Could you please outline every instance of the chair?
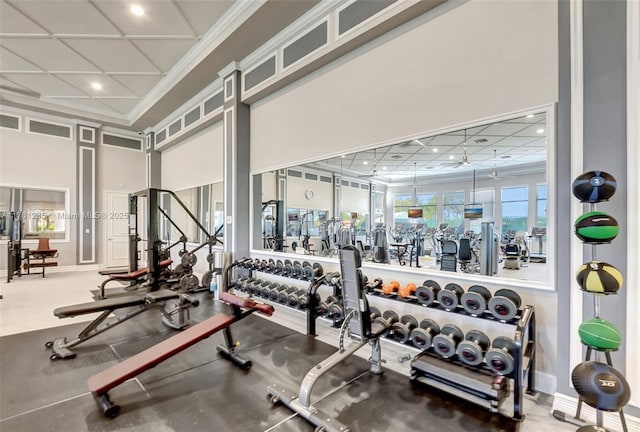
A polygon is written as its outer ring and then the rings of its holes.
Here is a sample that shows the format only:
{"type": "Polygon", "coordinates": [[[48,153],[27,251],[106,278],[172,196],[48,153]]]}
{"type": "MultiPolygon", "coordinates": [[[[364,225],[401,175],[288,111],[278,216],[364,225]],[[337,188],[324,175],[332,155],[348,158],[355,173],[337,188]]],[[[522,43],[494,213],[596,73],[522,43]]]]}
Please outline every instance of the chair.
{"type": "Polygon", "coordinates": [[[45,276],[45,267],[53,267],[58,265],[57,261],[50,261],[59,256],[57,249],[50,249],[49,238],[39,238],[38,248],[34,250],[28,250],[26,266],[27,270],[27,274],[32,274],[30,270],[33,267],[38,267],[42,268],[42,271],[34,274],[42,274],[43,279],[45,276]],[[32,262],[33,259],[37,262],[32,262]]]}

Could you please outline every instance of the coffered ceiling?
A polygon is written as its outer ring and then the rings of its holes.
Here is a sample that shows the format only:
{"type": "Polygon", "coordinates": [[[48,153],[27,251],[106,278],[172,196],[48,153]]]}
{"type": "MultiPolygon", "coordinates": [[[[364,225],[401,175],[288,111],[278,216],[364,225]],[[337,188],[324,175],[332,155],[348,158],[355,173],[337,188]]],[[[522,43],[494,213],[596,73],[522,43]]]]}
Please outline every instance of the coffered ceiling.
{"type": "Polygon", "coordinates": [[[3,104],[24,106],[79,115],[99,121],[140,128],[151,126],[173,111],[217,78],[217,72],[233,61],[239,61],[313,6],[318,1],[167,0],[0,0],[0,90],[3,104]],[[248,23],[252,30],[251,35],[245,34],[248,23]]]}

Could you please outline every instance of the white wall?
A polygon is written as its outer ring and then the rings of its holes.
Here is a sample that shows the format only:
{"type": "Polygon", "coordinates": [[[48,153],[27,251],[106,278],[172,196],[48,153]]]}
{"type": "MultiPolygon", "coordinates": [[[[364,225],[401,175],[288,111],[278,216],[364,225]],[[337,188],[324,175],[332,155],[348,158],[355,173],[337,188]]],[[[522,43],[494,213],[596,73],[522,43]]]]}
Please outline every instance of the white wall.
{"type": "Polygon", "coordinates": [[[366,214],[370,213],[369,212],[370,191],[366,190],[342,186],[341,189],[341,212],[356,212],[366,214]]]}
{"type": "Polygon", "coordinates": [[[297,208],[321,210],[328,210],[328,218],[332,217],[333,209],[333,187],[331,183],[326,183],[297,178],[288,176],[287,181],[286,207],[290,208],[297,208]],[[313,198],[308,199],[304,196],[307,189],[313,191],[313,198]]]}
{"type": "Polygon", "coordinates": [[[558,94],[557,59],[557,4],[553,2],[527,1],[509,2],[471,1],[435,17],[427,13],[251,106],[251,170],[255,172],[316,159],[345,151],[378,144],[399,141],[402,137],[419,136],[438,129],[544,104],[555,103],[558,94]]]}
{"type": "MultiPolygon", "coordinates": [[[[21,187],[48,188],[59,188],[68,189],[69,211],[73,213],[76,209],[77,179],[77,154],[75,140],[46,135],[30,133],[0,128],[0,184],[21,187]]],[[[51,240],[51,247],[59,250],[58,266],[76,265],[76,221],[68,218],[69,241],[59,240],[51,240]]],[[[0,268],[6,269],[6,247],[1,247],[0,252],[0,268]]],[[[37,240],[25,240],[22,246],[28,248],[37,246],[37,240]]],[[[68,122],[56,120],[57,123],[65,123],[73,126],[68,122]]],[[[25,125],[23,116],[23,130],[25,125]]]]}
{"type": "Polygon", "coordinates": [[[163,189],[179,190],[223,181],[223,143],[222,122],[218,122],[206,129],[190,137],[184,141],[161,152],[161,184],[163,189]]]}

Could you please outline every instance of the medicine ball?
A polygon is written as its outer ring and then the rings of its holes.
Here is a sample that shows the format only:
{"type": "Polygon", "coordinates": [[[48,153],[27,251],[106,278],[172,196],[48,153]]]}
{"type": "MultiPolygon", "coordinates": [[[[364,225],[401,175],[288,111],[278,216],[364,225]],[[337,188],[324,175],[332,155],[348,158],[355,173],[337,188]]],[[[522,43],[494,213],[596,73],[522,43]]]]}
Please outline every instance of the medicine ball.
{"type": "Polygon", "coordinates": [[[604,212],[592,211],[594,212],[588,212],[580,216],[575,222],[575,232],[576,236],[585,243],[595,244],[602,243],[609,243],[618,235],[619,229],[616,219],[604,212]]]}
{"type": "Polygon", "coordinates": [[[582,290],[588,292],[596,294],[615,294],[623,284],[623,277],[620,271],[615,267],[605,262],[599,261],[591,261],[581,265],[576,274],[576,279],[582,290]]]}
{"type": "Polygon", "coordinates": [[[620,331],[611,323],[603,319],[597,317],[583,322],[579,327],[578,332],[581,340],[583,344],[591,347],[597,350],[614,350],[618,349],[622,341],[622,337],[620,331]]]}
{"type": "Polygon", "coordinates": [[[617,182],[613,176],[600,170],[584,172],[573,181],[572,188],[574,196],[583,202],[594,203],[605,201],[611,198],[615,192],[617,187],[617,182]]]}
{"type": "Polygon", "coordinates": [[[605,411],[617,411],[627,404],[630,398],[630,392],[629,385],[623,375],[618,371],[612,367],[604,363],[589,361],[578,364],[572,371],[572,382],[576,390],[584,402],[593,407],[605,411]]]}

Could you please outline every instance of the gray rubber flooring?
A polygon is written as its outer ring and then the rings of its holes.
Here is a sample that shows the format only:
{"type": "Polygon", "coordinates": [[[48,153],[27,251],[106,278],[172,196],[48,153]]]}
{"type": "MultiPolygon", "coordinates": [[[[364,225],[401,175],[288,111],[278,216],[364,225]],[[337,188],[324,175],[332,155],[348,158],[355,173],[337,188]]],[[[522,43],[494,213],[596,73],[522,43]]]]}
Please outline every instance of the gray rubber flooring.
{"type": "MultiPolygon", "coordinates": [[[[151,310],[75,348],[76,359],[51,361],[44,342],[63,336],[74,337],[85,325],[77,324],[0,338],[0,430],[4,432],[21,431],[186,431],[313,431],[314,427],[282,405],[271,406],[266,394],[266,387],[273,383],[295,391],[309,369],[333,353],[335,348],[252,315],[232,326],[233,337],[241,343],[236,351],[254,362],[250,371],[243,371],[217,355],[215,346],[223,341],[222,334],[216,334],[109,392],[111,399],[122,408],[116,419],[103,418],[87,388],[87,379],[121,360],[139,352],[170,336],[174,331],[162,326],[158,312],[151,310]]],[[[369,374],[367,361],[353,357],[320,380],[314,389],[312,399],[314,405],[356,431],[517,431],[519,424],[499,415],[493,415],[477,406],[435,390],[412,385],[406,377],[387,371],[381,376],[369,374]]],[[[227,312],[227,306],[212,302],[205,292],[200,306],[192,311],[192,321],[200,321],[218,312],[227,312]]]]}

